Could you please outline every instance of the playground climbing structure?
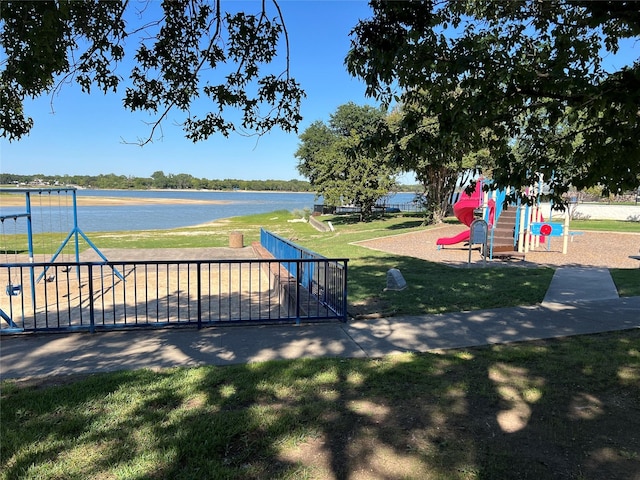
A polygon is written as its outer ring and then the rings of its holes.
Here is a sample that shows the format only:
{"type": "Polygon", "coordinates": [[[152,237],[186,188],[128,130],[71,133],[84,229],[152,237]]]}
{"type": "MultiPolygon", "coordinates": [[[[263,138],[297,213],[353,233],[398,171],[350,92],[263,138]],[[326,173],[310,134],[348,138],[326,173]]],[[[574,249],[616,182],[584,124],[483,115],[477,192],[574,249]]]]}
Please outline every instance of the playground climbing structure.
{"type": "MultiPolygon", "coordinates": [[[[519,199],[515,202],[507,202],[510,193],[509,189],[491,189],[491,180],[478,178],[474,189],[469,195],[463,190],[453,206],[454,216],[469,228],[475,218],[485,219],[490,233],[487,244],[489,258],[502,257],[523,257],[528,252],[546,244],[547,250],[553,237],[562,237],[562,253],[566,255],[570,236],[568,210],[564,212],[562,222],[552,221],[553,204],[551,205],[548,217],[544,217],[541,199],[543,189],[541,180],[539,185],[529,188],[525,193],[525,202],[519,199]]],[[[436,242],[437,248],[469,241],[470,230],[466,229],[456,236],[439,238],[436,242]]]]}

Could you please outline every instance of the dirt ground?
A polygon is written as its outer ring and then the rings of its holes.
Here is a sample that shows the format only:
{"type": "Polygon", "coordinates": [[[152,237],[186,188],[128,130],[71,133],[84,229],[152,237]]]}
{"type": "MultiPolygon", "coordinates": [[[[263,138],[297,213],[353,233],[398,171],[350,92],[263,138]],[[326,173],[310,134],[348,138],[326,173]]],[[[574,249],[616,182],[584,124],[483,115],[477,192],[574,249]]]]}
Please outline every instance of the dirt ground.
{"type": "MultiPolygon", "coordinates": [[[[534,250],[526,253],[524,258],[500,259],[488,260],[489,265],[502,266],[548,266],[557,267],[566,266],[612,268],[640,268],[640,261],[636,257],[640,256],[640,233],[584,232],[576,231],[571,235],[566,254],[562,253],[563,241],[562,237],[552,237],[549,245],[542,244],[534,250]]],[[[447,263],[453,266],[467,266],[469,259],[469,247],[463,243],[445,246],[439,250],[436,244],[437,238],[453,236],[463,231],[466,227],[459,225],[448,225],[422,231],[390,236],[359,242],[357,244],[367,248],[437,262],[447,263]]],[[[483,259],[479,249],[474,247],[471,257],[471,265],[482,265],[483,259]]]]}
{"type": "MultiPolygon", "coordinates": [[[[89,313],[89,304],[93,303],[98,324],[123,325],[132,318],[148,322],[167,321],[178,324],[192,320],[191,313],[197,311],[198,305],[195,265],[190,263],[180,265],[149,265],[137,268],[132,264],[115,265],[115,270],[108,268],[93,268],[94,299],[87,296],[88,271],[85,266],[77,272],[54,266],[44,272],[43,266],[36,266],[34,272],[35,283],[30,280],[30,268],[14,269],[9,276],[7,269],[0,270],[0,285],[20,285],[20,293],[15,296],[1,296],[0,306],[23,328],[48,327],[61,327],[86,325],[89,313]],[[124,276],[124,282],[118,275],[124,276]]],[[[257,259],[257,255],[251,247],[238,248],[162,249],[103,249],[102,253],[115,262],[135,262],[141,260],[175,261],[212,260],[212,264],[203,264],[201,272],[202,284],[200,288],[203,318],[226,321],[237,320],[242,316],[277,318],[281,304],[280,291],[258,263],[217,263],[217,260],[257,259]]],[[[100,257],[93,249],[81,253],[81,262],[100,262],[100,257]]],[[[18,255],[18,262],[28,263],[28,255],[18,255]]]]}

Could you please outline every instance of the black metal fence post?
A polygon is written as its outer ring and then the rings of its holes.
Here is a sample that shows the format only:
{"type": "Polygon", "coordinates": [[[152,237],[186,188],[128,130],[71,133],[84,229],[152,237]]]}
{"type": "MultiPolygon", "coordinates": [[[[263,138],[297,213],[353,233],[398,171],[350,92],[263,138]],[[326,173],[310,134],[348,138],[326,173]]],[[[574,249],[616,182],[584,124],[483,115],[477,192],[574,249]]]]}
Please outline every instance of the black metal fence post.
{"type": "Polygon", "coordinates": [[[343,285],[343,322],[347,323],[348,317],[347,309],[348,303],[348,298],[347,300],[348,294],[348,270],[347,266],[348,260],[345,259],[344,262],[343,285]]]}
{"type": "Polygon", "coordinates": [[[94,305],[94,292],[93,273],[93,269],[92,264],[88,264],[88,288],[89,292],[88,293],[89,309],[90,333],[95,333],[94,305]]]}
{"type": "Polygon", "coordinates": [[[196,268],[197,274],[197,328],[200,329],[202,328],[202,289],[201,268],[201,264],[199,261],[196,268]]]}
{"type": "Polygon", "coordinates": [[[294,279],[296,283],[296,325],[300,325],[301,321],[300,314],[300,288],[301,280],[300,275],[302,271],[301,268],[301,262],[297,261],[296,264],[296,272],[299,274],[294,279]]]}

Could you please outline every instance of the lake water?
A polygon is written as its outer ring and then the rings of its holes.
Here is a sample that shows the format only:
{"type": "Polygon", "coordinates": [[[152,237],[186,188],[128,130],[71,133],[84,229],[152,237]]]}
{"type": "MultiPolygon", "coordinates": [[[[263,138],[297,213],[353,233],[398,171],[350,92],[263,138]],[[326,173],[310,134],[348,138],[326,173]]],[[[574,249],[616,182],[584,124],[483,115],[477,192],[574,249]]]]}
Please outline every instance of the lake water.
{"type": "MultiPolygon", "coordinates": [[[[77,197],[90,196],[137,198],[156,198],[172,200],[208,200],[230,202],[222,204],[170,204],[99,206],[77,206],[78,227],[85,232],[162,229],[176,228],[201,224],[224,218],[283,210],[291,211],[307,209],[312,210],[315,203],[323,203],[312,193],[222,192],[200,191],[132,191],[109,190],[77,190],[77,197]]],[[[45,231],[71,231],[73,218],[68,212],[71,208],[65,208],[66,198],[63,198],[60,206],[56,197],[49,206],[48,201],[39,202],[32,193],[32,225],[34,233],[45,231]]],[[[6,234],[26,233],[26,220],[20,217],[16,222],[5,220],[4,227],[6,234]]],[[[412,201],[414,193],[400,193],[390,198],[388,203],[407,203],[412,201]]],[[[0,216],[25,212],[25,208],[15,207],[0,207],[0,216]]]]}

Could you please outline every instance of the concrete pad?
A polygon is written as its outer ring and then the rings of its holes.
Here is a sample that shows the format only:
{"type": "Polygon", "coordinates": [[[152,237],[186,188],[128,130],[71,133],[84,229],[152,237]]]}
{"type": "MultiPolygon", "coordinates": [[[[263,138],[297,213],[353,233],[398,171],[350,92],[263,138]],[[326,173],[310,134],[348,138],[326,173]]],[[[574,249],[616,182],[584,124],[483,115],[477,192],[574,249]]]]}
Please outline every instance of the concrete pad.
{"type": "Polygon", "coordinates": [[[563,304],[570,303],[613,299],[618,298],[617,289],[607,268],[593,268],[561,267],[556,270],[542,304],[555,303],[563,304]]]}
{"type": "Polygon", "coordinates": [[[267,326],[210,328],[199,330],[189,328],[181,329],[100,332],[96,334],[85,333],[0,336],[0,379],[32,376],[77,374],[149,368],[151,369],[205,365],[225,365],[288,359],[330,357],[365,357],[364,353],[348,336],[339,324],[304,326],[267,326]]]}
{"type": "Polygon", "coordinates": [[[564,337],[568,336],[640,328],[640,297],[629,298],[563,305],[555,304],[487,310],[447,314],[371,320],[354,322],[345,327],[356,343],[371,357],[407,352],[426,352],[438,350],[564,337]]]}

